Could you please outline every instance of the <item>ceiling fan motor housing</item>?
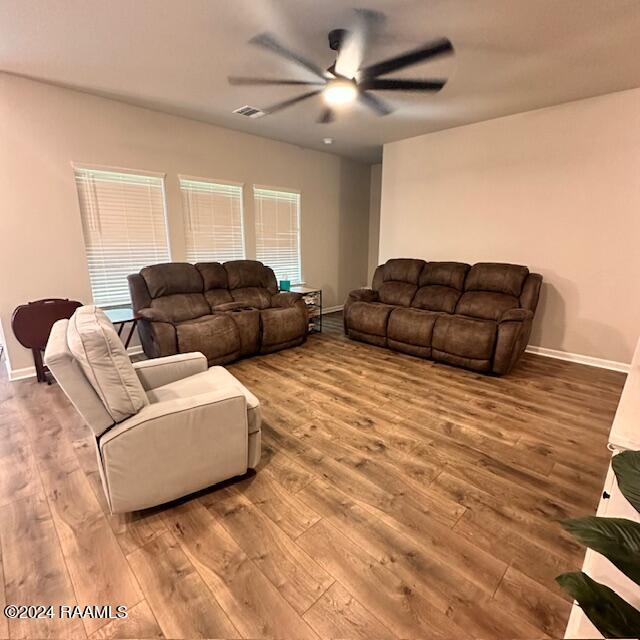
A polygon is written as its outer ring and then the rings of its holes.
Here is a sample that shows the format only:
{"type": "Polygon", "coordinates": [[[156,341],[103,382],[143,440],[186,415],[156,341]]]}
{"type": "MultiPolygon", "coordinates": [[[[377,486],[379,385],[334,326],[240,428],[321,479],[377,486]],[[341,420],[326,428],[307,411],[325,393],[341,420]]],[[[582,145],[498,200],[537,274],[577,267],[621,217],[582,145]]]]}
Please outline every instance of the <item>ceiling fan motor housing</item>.
{"type": "Polygon", "coordinates": [[[338,51],[342,43],[346,37],[348,35],[349,31],[345,29],[334,29],[328,33],[329,46],[331,50],[338,51]]]}

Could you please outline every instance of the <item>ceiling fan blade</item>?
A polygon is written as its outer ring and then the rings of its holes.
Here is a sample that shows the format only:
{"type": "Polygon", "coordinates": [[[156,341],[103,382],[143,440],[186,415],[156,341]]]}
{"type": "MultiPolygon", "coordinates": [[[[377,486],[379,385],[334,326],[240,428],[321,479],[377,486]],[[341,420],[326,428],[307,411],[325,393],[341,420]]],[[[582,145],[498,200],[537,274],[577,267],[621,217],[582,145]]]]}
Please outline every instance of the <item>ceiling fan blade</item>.
{"type": "Polygon", "coordinates": [[[325,74],[317,65],[307,60],[302,56],[288,49],[283,45],[270,33],[264,33],[256,36],[249,41],[252,44],[268,50],[285,59],[296,63],[321,79],[325,80],[325,74]]]}
{"type": "Polygon", "coordinates": [[[395,57],[387,59],[364,68],[361,72],[361,76],[363,80],[367,80],[382,75],[407,67],[428,59],[452,53],[454,51],[453,46],[447,38],[443,38],[395,57]]]}
{"type": "Polygon", "coordinates": [[[424,80],[402,79],[373,79],[362,82],[358,86],[365,90],[388,90],[411,91],[431,91],[436,92],[441,90],[446,83],[446,80],[424,80]]]}
{"type": "Polygon", "coordinates": [[[362,64],[366,50],[371,44],[385,21],[385,17],[382,13],[366,9],[355,9],[355,23],[352,29],[348,30],[345,40],[340,47],[334,67],[337,75],[348,78],[354,78],[362,64]]]}
{"type": "Polygon", "coordinates": [[[268,78],[246,77],[229,76],[228,80],[231,85],[305,85],[316,86],[325,84],[325,82],[319,80],[317,81],[308,81],[288,79],[274,79],[268,78]]]}
{"type": "Polygon", "coordinates": [[[393,108],[385,102],[376,96],[365,91],[361,91],[358,96],[360,101],[369,108],[376,112],[380,116],[384,116],[393,112],[393,108]]]}
{"type": "Polygon", "coordinates": [[[335,119],[335,112],[331,108],[327,107],[321,113],[316,122],[323,124],[327,124],[331,122],[335,119]]]}
{"type": "Polygon", "coordinates": [[[311,97],[321,92],[321,90],[314,90],[275,104],[269,107],[261,110],[268,114],[271,114],[286,108],[311,97]]]}

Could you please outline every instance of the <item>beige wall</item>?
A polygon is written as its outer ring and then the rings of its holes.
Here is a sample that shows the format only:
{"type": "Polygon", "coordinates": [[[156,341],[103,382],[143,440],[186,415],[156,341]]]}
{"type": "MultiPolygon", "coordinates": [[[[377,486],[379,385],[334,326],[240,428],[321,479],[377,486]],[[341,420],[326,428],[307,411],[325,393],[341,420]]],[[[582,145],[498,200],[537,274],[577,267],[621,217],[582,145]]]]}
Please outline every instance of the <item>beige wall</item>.
{"type": "Polygon", "coordinates": [[[254,183],[301,190],[301,247],[303,274],[308,284],[323,287],[326,307],[342,304],[349,290],[366,282],[368,247],[362,239],[368,237],[370,167],[332,155],[238,132],[0,73],[0,319],[5,330],[11,369],[21,369],[32,364],[30,353],[17,344],[10,329],[11,312],[16,305],[44,297],[67,297],[89,302],[91,297],[77,198],[71,162],[166,172],[166,191],[172,258],[179,261],[185,256],[180,193],[177,178],[178,173],[245,183],[246,222],[253,226],[253,206],[249,188],[254,183]]]}
{"type": "Polygon", "coordinates": [[[370,182],[369,213],[369,238],[367,283],[371,283],[375,269],[379,264],[378,260],[380,231],[380,227],[382,164],[371,165],[370,182]]]}
{"type": "Polygon", "coordinates": [[[503,261],[524,264],[543,274],[545,281],[531,341],[532,345],[628,363],[640,330],[640,88],[448,130],[384,145],[380,258],[407,256],[436,260],[503,261]]]}

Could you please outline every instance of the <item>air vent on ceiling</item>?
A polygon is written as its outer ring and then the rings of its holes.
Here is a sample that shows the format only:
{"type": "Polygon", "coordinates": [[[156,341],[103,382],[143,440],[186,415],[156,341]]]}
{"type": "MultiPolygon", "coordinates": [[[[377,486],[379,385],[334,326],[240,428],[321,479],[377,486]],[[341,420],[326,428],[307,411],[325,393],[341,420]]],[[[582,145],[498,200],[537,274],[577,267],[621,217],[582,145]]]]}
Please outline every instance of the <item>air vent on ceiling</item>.
{"type": "Polygon", "coordinates": [[[266,115],[264,112],[257,108],[247,105],[244,106],[239,108],[233,111],[233,113],[252,118],[258,118],[266,115]]]}

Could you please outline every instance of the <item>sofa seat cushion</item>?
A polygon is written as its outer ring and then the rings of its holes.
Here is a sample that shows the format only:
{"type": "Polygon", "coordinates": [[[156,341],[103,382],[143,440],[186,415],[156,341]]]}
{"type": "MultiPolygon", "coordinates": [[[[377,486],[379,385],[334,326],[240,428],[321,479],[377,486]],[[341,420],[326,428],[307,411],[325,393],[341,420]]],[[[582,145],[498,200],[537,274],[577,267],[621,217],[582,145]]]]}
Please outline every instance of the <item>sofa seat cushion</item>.
{"type": "Polygon", "coordinates": [[[407,308],[395,308],[391,313],[388,322],[387,337],[390,342],[391,340],[421,347],[430,347],[432,342],[432,336],[435,323],[438,316],[436,313],[407,308]]]}
{"type": "Polygon", "coordinates": [[[246,397],[249,433],[254,433],[258,431],[260,426],[260,405],[258,399],[230,373],[222,367],[214,366],[205,371],[153,389],[146,393],[151,404],[181,398],[188,398],[209,392],[227,389],[233,392],[239,391],[246,397]]]}
{"type": "Polygon", "coordinates": [[[443,315],[438,315],[433,331],[432,346],[436,358],[436,350],[462,358],[481,360],[490,360],[493,353],[497,330],[497,323],[492,321],[468,317],[460,315],[443,315]]]}
{"type": "Polygon", "coordinates": [[[467,291],[462,296],[457,304],[455,312],[458,314],[491,320],[498,321],[506,310],[517,308],[519,307],[519,300],[514,296],[502,293],[487,291],[467,291]]]}
{"type": "Polygon", "coordinates": [[[383,303],[357,301],[349,305],[347,312],[347,324],[349,329],[357,332],[379,336],[386,338],[388,318],[395,307],[383,303]]]}
{"type": "Polygon", "coordinates": [[[382,303],[387,304],[408,307],[411,303],[417,289],[416,285],[400,281],[386,281],[379,287],[377,291],[379,299],[382,303]]]}
{"type": "Polygon", "coordinates": [[[114,423],[119,422],[139,412],[148,402],[146,395],[123,344],[112,324],[103,311],[93,304],[77,308],[67,325],[67,342],[70,351],[104,406],[114,423]]]}
{"type": "Polygon", "coordinates": [[[170,322],[177,323],[193,319],[210,314],[210,307],[202,293],[177,293],[159,297],[152,300],[150,304],[151,308],[157,311],[170,322]]]}
{"type": "Polygon", "coordinates": [[[529,271],[527,267],[519,265],[500,263],[477,263],[472,266],[467,275],[465,282],[465,291],[491,291],[516,296],[520,296],[524,282],[528,275],[529,271]]]}
{"type": "Polygon", "coordinates": [[[416,293],[410,306],[421,309],[438,312],[454,313],[456,306],[461,295],[461,291],[449,286],[437,285],[427,285],[419,288],[416,293]]]}
{"type": "Polygon", "coordinates": [[[293,307],[264,309],[260,311],[260,315],[262,330],[262,344],[263,348],[291,342],[302,339],[306,335],[308,320],[305,312],[304,314],[298,306],[293,307]]]}
{"type": "Polygon", "coordinates": [[[253,307],[259,309],[265,309],[271,307],[271,296],[269,292],[266,288],[258,287],[245,287],[232,290],[231,295],[234,302],[238,302],[250,307],[253,307]]]}
{"type": "Polygon", "coordinates": [[[240,338],[237,326],[227,314],[217,314],[215,315],[207,315],[193,320],[189,320],[178,324],[176,328],[178,347],[180,353],[199,351],[205,355],[209,363],[224,363],[239,357],[240,349],[240,338]]]}

